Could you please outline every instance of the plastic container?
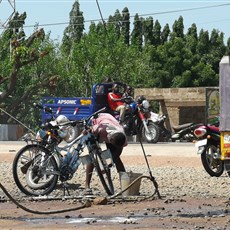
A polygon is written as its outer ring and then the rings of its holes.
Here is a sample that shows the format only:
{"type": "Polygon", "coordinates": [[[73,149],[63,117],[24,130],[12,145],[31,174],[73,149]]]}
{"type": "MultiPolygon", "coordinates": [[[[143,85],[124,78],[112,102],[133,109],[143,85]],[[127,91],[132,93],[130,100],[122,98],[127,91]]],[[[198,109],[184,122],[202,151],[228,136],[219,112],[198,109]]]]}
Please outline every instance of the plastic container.
{"type": "MultiPolygon", "coordinates": [[[[120,179],[121,190],[123,190],[129,186],[132,182],[142,175],[141,173],[135,173],[131,171],[129,172],[121,172],[119,173],[120,179]]],[[[140,195],[140,191],[141,179],[137,181],[131,186],[131,187],[122,193],[122,196],[135,196],[140,195]]]]}

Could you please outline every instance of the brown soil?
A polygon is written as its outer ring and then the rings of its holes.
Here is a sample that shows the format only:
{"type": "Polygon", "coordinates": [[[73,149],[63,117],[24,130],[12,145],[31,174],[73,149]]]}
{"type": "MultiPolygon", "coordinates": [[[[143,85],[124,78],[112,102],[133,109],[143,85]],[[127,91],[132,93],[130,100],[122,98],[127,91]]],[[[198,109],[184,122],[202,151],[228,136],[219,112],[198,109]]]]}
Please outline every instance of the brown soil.
{"type": "MultiPolygon", "coordinates": [[[[1,203],[0,216],[0,229],[74,229],[79,228],[87,230],[102,229],[168,229],[229,229],[230,217],[228,211],[228,200],[224,197],[206,197],[198,196],[194,197],[190,196],[174,197],[162,197],[161,200],[156,194],[153,198],[140,202],[140,198],[128,201],[120,199],[112,199],[108,201],[106,205],[93,205],[90,207],[74,211],[69,211],[57,214],[34,214],[18,207],[13,202],[9,201],[1,203]]],[[[168,156],[170,155],[156,156],[152,155],[147,157],[148,161],[154,174],[154,168],[159,167],[173,167],[175,166],[187,168],[202,168],[200,160],[196,155],[194,150],[194,155],[185,157],[176,155],[168,156]]],[[[63,210],[82,206],[82,200],[52,200],[46,201],[42,200],[38,201],[34,201],[27,199],[19,203],[30,210],[37,210],[43,212],[49,212],[53,210],[63,210]]],[[[130,154],[128,155],[123,154],[122,158],[125,165],[143,167],[147,167],[143,155],[130,154]]],[[[12,162],[15,154],[9,154],[1,153],[1,162],[12,162]]],[[[128,146],[129,150],[132,151],[132,146],[128,146]]],[[[182,183],[190,183],[188,181],[182,183]]]]}

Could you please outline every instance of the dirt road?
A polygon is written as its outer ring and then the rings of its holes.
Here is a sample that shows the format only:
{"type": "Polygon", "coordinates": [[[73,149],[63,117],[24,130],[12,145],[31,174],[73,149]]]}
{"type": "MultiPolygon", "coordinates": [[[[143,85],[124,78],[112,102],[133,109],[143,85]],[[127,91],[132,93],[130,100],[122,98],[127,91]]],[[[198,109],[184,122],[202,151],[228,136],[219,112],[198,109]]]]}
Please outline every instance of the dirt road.
{"type": "MultiPolygon", "coordinates": [[[[159,191],[163,199],[160,199],[156,194],[153,198],[143,201],[139,201],[143,196],[128,201],[126,198],[119,197],[119,199],[109,199],[106,205],[96,205],[92,203],[92,206],[87,208],[55,214],[36,214],[23,210],[10,201],[5,202],[4,196],[2,194],[0,214],[0,229],[72,229],[76,228],[85,229],[230,229],[229,225],[230,221],[229,211],[229,177],[225,174],[218,178],[211,178],[203,169],[200,160],[192,143],[161,143],[159,144],[143,144],[151,171],[159,186],[159,191]]],[[[82,205],[82,200],[78,199],[38,200],[29,199],[25,196],[20,200],[20,204],[34,211],[49,212],[55,210],[61,210],[79,207],[82,205]]],[[[23,142],[0,142],[1,182],[6,188],[14,194],[17,189],[14,183],[5,171],[4,165],[11,164],[15,154],[24,144],[23,142]]],[[[148,176],[148,170],[140,144],[130,144],[124,150],[122,158],[128,169],[144,172],[148,176]]],[[[140,193],[144,192],[153,184],[142,181],[140,193]]],[[[78,178],[78,183],[85,181],[83,176],[82,181],[78,178]]],[[[15,194],[21,196],[20,191],[15,194]]]]}

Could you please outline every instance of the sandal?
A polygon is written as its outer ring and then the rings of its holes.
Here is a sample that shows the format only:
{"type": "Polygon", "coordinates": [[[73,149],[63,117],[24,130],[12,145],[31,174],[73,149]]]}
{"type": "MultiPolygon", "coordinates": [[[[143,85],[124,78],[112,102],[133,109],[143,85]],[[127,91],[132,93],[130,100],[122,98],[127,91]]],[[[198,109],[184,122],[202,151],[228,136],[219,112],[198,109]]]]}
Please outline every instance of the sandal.
{"type": "Polygon", "coordinates": [[[85,196],[93,195],[92,189],[85,189],[85,191],[83,193],[84,197],[85,196]]]}

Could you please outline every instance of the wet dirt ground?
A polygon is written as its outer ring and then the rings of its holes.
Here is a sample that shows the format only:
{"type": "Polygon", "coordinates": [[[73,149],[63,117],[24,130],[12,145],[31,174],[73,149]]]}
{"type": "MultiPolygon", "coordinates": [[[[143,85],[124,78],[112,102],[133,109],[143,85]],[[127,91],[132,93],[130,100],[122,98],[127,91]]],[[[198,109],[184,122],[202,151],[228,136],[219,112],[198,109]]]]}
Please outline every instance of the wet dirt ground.
{"type": "MultiPolygon", "coordinates": [[[[103,205],[95,205],[92,197],[88,200],[92,201],[91,206],[77,210],[64,212],[56,214],[35,214],[20,208],[11,201],[6,201],[2,200],[0,204],[0,229],[76,229],[76,228],[88,230],[89,229],[169,229],[230,229],[230,212],[228,195],[224,190],[217,194],[212,194],[202,195],[202,181],[197,174],[198,182],[186,179],[178,180],[175,169],[183,169],[187,173],[198,173],[203,170],[199,156],[196,155],[196,151],[192,143],[175,143],[167,144],[160,144],[144,145],[149,165],[151,166],[151,171],[159,185],[159,191],[162,196],[161,199],[156,195],[148,200],[141,200],[142,196],[128,201],[121,197],[118,199],[108,199],[107,204],[103,205]],[[172,175],[169,179],[173,190],[173,194],[164,188],[166,182],[162,181],[156,172],[160,167],[160,173],[172,169],[172,173],[175,174],[175,182],[172,175]],[[181,193],[180,191],[187,186],[192,190],[194,188],[194,193],[191,191],[181,193]],[[176,195],[178,190],[178,196],[176,195]]],[[[44,212],[50,212],[56,210],[66,210],[74,208],[81,207],[87,199],[63,199],[59,200],[45,200],[21,199],[20,204],[30,210],[44,212]]],[[[124,151],[122,158],[126,166],[147,168],[145,159],[139,145],[134,144],[130,144],[124,151]]],[[[0,144],[0,162],[11,163],[16,152],[24,143],[19,143],[5,142],[0,144]]],[[[222,185],[229,179],[225,175],[216,179],[216,182],[221,181],[219,187],[227,188],[222,185]]],[[[1,179],[1,183],[6,185],[6,190],[12,185],[1,179]]],[[[206,190],[218,189],[211,187],[206,190]]],[[[207,182],[204,187],[208,186],[207,182]]]]}

